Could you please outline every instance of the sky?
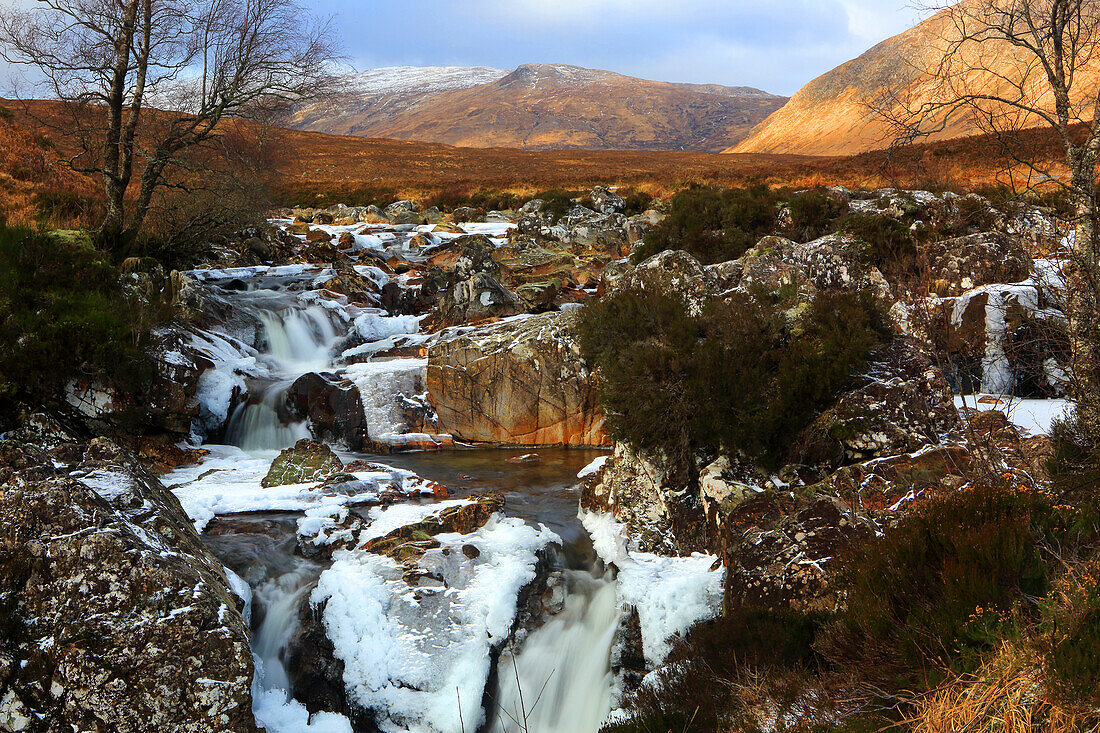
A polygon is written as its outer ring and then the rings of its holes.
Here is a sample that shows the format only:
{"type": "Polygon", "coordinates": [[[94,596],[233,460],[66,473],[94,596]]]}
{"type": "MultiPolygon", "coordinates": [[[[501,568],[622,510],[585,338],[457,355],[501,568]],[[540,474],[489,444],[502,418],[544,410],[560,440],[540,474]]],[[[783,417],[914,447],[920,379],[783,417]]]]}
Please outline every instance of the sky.
{"type": "Polygon", "coordinates": [[[653,80],[754,86],[773,93],[790,95],[807,82],[920,20],[910,0],[463,0],[407,0],[400,2],[349,0],[311,0],[309,7],[323,16],[334,16],[334,26],[354,67],[361,69],[400,65],[479,65],[511,69],[523,63],[564,63],[609,70],[653,80]]]}
{"type": "MultiPolygon", "coordinates": [[[[296,0],[320,16],[332,18],[332,25],[354,69],[407,65],[489,66],[510,69],[524,63],[562,63],[609,70],[653,80],[753,86],[776,94],[791,95],[805,83],[909,27],[921,18],[910,0],[402,0],[296,0]]],[[[9,70],[0,58],[0,87],[8,88],[9,70]]],[[[18,5],[34,5],[30,0],[13,0],[18,5]]]]}

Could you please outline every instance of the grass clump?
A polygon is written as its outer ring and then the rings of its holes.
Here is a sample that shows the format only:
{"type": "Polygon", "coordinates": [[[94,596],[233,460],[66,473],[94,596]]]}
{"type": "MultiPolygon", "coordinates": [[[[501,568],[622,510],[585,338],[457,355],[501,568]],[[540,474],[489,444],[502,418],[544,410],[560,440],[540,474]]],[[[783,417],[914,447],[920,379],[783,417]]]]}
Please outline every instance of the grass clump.
{"type": "Polygon", "coordinates": [[[771,468],[782,464],[795,438],[863,366],[869,353],[886,334],[882,312],[869,295],[849,292],[821,292],[810,304],[792,309],[769,296],[739,294],[709,304],[699,316],[690,314],[682,298],[652,291],[625,290],[585,307],[580,328],[581,351],[589,365],[598,370],[600,395],[611,437],[647,451],[662,451],[674,465],[694,475],[696,455],[702,452],[746,453],[771,468]]]}
{"type": "Polygon", "coordinates": [[[42,234],[26,228],[0,227],[0,344],[0,401],[8,403],[16,399],[43,400],[57,395],[69,380],[109,376],[114,383],[134,384],[149,376],[151,366],[141,350],[147,333],[139,308],[123,291],[118,269],[78,236],[61,237],[42,234]]]}

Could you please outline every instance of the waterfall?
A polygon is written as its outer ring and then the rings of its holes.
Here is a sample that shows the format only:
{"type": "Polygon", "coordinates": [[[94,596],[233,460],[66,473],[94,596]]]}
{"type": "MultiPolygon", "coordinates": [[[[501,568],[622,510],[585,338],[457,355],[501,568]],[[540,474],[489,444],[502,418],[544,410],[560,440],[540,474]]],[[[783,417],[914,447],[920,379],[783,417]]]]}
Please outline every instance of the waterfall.
{"type": "Polygon", "coordinates": [[[252,636],[251,644],[256,670],[253,682],[254,711],[258,724],[270,733],[352,733],[350,721],[342,715],[322,712],[311,715],[305,706],[293,699],[288,675],[284,665],[285,652],[299,626],[298,610],[320,573],[320,568],[312,563],[302,560],[294,570],[265,583],[254,591],[254,598],[262,603],[265,613],[263,620],[252,636]]]}
{"type": "Polygon", "coordinates": [[[279,450],[293,445],[298,439],[311,437],[307,424],[288,420],[282,408],[285,392],[297,377],[312,371],[322,371],[329,368],[332,349],[341,336],[328,310],[312,304],[306,307],[292,306],[277,310],[257,308],[256,315],[263,327],[260,356],[269,366],[276,378],[272,380],[252,380],[249,384],[249,400],[234,409],[226,427],[226,442],[248,451],[279,450]]]}
{"type": "Polygon", "coordinates": [[[615,582],[609,577],[597,578],[585,571],[565,571],[568,588],[563,610],[529,635],[514,655],[505,653],[499,659],[496,718],[491,729],[494,733],[597,733],[612,708],[612,675],[610,667],[611,649],[620,618],[615,582]]]}

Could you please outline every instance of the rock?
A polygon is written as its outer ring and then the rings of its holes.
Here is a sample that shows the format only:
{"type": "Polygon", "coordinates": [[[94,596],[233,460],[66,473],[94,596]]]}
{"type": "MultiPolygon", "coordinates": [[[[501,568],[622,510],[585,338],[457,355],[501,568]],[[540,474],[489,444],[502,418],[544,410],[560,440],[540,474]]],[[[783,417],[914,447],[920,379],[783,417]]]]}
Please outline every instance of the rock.
{"type": "Polygon", "coordinates": [[[465,280],[478,273],[485,273],[495,278],[500,279],[500,268],[493,256],[495,247],[491,240],[483,235],[466,235],[433,246],[421,253],[426,257],[429,266],[452,271],[455,280],[465,280]]]}
{"type": "Polygon", "coordinates": [[[914,451],[923,446],[938,443],[959,425],[950,385],[928,352],[913,337],[898,337],[869,356],[869,365],[855,388],[843,394],[803,432],[797,451],[803,463],[836,467],[850,462],[914,451]]]}
{"type": "Polygon", "coordinates": [[[679,295],[684,297],[690,309],[698,313],[712,294],[706,271],[696,258],[686,252],[669,250],[658,253],[632,268],[628,269],[609,283],[609,292],[614,293],[623,290],[634,289],[646,292],[659,292],[669,295],[679,295]]]}
{"type": "Polygon", "coordinates": [[[474,222],[484,218],[485,213],[482,209],[471,207],[456,207],[452,213],[452,220],[456,223],[474,222]]]}
{"type": "Polygon", "coordinates": [[[327,445],[310,439],[301,439],[293,447],[283,450],[273,462],[261,485],[267,488],[284,485],[322,481],[343,471],[343,464],[327,445]]]}
{"type": "Polygon", "coordinates": [[[766,236],[740,258],[741,277],[738,286],[742,289],[759,287],[771,292],[794,285],[800,287],[800,300],[808,299],[817,291],[833,289],[851,289],[871,292],[888,307],[894,300],[888,283],[877,269],[863,263],[858,251],[858,243],[847,235],[833,234],[805,243],[798,243],[778,236],[766,236]]]}
{"type": "MultiPolygon", "coordinates": [[[[383,536],[372,539],[363,544],[359,549],[376,554],[386,555],[403,564],[418,561],[425,551],[440,546],[432,537],[445,533],[471,534],[486,524],[491,517],[504,508],[504,497],[496,493],[480,494],[475,501],[446,509],[420,522],[395,529],[383,536]]],[[[468,553],[466,557],[477,557],[468,553]]]]}
{"type": "Polygon", "coordinates": [[[367,422],[359,389],[351,381],[329,373],[307,373],[298,378],[287,390],[285,398],[289,411],[299,419],[308,419],[316,437],[344,444],[351,451],[361,451],[367,438],[367,422]]]}
{"type": "Polygon", "coordinates": [[[331,233],[322,230],[312,229],[306,234],[306,241],[310,243],[321,242],[327,243],[332,241],[333,237],[331,233]]]}
{"type": "Polygon", "coordinates": [[[321,211],[319,212],[315,212],[312,220],[314,224],[323,225],[332,225],[336,218],[333,214],[327,211],[321,211]]]}
{"type": "Polygon", "coordinates": [[[0,661],[0,729],[34,731],[112,731],[136,733],[153,730],[189,732],[224,731],[255,732],[251,693],[253,670],[248,627],[240,612],[244,602],[234,596],[220,564],[208,553],[176,498],[140,467],[132,455],[99,438],[87,446],[83,460],[71,475],[54,469],[52,459],[38,448],[0,440],[0,474],[4,475],[0,499],[0,521],[6,529],[0,544],[0,661]]]}
{"type": "Polygon", "coordinates": [[[439,304],[439,309],[442,322],[448,325],[459,325],[464,323],[481,321],[490,318],[501,318],[523,313],[526,309],[524,303],[518,296],[508,290],[496,279],[485,273],[478,273],[465,280],[458,280],[444,292],[439,304]]]}
{"type": "Polygon", "coordinates": [[[433,224],[438,224],[443,221],[443,217],[439,209],[433,206],[420,212],[421,219],[424,223],[433,224]]]}
{"type": "Polygon", "coordinates": [[[837,558],[857,544],[875,536],[875,526],[837,498],[826,496],[806,499],[767,491],[742,504],[730,515],[724,556],[727,564],[725,607],[730,610],[741,607],[832,612],[841,601],[829,581],[837,558]]]}
{"type": "Polygon", "coordinates": [[[429,399],[439,415],[439,428],[459,440],[510,445],[607,445],[602,416],[598,409],[594,381],[584,365],[575,340],[576,314],[548,313],[443,337],[428,348],[427,384],[429,399]]]}
{"type": "Polygon", "coordinates": [[[1020,238],[997,232],[987,232],[937,242],[928,246],[929,274],[935,294],[941,297],[956,296],[973,288],[992,283],[1012,283],[1024,280],[1029,273],[1029,258],[1020,238]]]}
{"type": "Polygon", "coordinates": [[[606,188],[601,186],[596,186],[591,191],[589,195],[592,201],[594,210],[604,214],[620,213],[624,210],[626,203],[622,197],[606,188]]]}
{"type": "Polygon", "coordinates": [[[339,259],[333,263],[334,276],[324,283],[322,287],[330,291],[346,295],[350,301],[362,303],[378,302],[381,294],[376,282],[369,278],[359,274],[347,259],[339,259]]]}

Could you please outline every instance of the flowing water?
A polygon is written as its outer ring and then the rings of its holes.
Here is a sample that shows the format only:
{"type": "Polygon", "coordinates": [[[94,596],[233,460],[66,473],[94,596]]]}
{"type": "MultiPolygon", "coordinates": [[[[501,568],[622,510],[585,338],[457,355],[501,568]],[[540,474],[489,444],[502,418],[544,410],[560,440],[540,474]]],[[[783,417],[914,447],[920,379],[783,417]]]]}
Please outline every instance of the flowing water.
{"type": "MultiPolygon", "coordinates": [[[[526,451],[480,450],[371,456],[343,453],[342,459],[367,458],[404,468],[447,486],[456,498],[498,489],[506,494],[508,514],[547,525],[562,538],[562,551],[555,556],[562,589],[561,610],[527,635],[512,652],[501,654],[488,729],[500,733],[596,733],[610,710],[612,701],[611,648],[620,617],[615,584],[596,562],[590,541],[577,518],[576,473],[602,452],[558,449],[526,451]],[[536,453],[539,459],[517,460],[525,453],[536,453]]],[[[258,718],[272,730],[347,731],[346,724],[309,716],[292,697],[292,683],[284,666],[286,649],[298,629],[298,610],[325,567],[294,555],[294,515],[250,515],[237,531],[204,538],[219,557],[249,582],[253,590],[254,628],[252,643],[257,666],[255,689],[258,718]]],[[[262,325],[257,356],[268,376],[248,379],[248,397],[233,408],[225,429],[226,442],[251,452],[281,449],[310,434],[307,424],[289,419],[283,407],[285,391],[301,373],[332,370],[333,351],[347,327],[327,309],[304,303],[267,287],[230,295],[262,325]]]]}

